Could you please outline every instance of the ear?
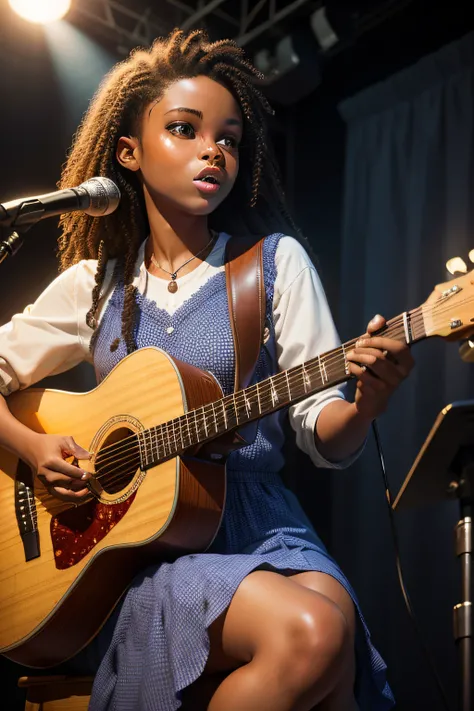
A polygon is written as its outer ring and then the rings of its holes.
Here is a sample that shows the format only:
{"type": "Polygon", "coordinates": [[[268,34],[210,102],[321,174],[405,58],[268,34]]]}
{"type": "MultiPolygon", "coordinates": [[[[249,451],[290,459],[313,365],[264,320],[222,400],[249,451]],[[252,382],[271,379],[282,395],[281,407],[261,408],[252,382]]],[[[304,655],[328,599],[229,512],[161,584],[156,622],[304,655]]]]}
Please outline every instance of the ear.
{"type": "Polygon", "coordinates": [[[137,138],[124,136],[119,138],[116,150],[116,157],[121,166],[132,171],[138,171],[140,168],[139,157],[140,153],[139,148],[139,142],[137,138]]]}

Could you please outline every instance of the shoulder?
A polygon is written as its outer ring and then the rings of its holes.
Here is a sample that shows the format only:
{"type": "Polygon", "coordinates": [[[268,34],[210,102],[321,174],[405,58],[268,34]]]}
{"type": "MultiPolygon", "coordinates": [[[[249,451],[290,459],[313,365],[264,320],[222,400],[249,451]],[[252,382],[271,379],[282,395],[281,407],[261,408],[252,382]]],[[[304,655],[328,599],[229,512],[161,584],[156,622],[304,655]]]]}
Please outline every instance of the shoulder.
{"type": "Polygon", "coordinates": [[[284,235],[279,240],[275,255],[276,277],[276,281],[275,286],[277,291],[281,293],[291,286],[301,275],[311,276],[311,280],[318,279],[316,269],[304,246],[296,239],[292,236],[284,235]]]}
{"type": "MultiPolygon", "coordinates": [[[[73,290],[75,296],[80,298],[82,294],[90,294],[95,286],[98,261],[94,259],[82,260],[73,265],[60,274],[58,278],[66,288],[73,290]]],[[[110,286],[115,269],[116,263],[116,259],[108,260],[105,275],[101,291],[104,293],[110,286]]]]}

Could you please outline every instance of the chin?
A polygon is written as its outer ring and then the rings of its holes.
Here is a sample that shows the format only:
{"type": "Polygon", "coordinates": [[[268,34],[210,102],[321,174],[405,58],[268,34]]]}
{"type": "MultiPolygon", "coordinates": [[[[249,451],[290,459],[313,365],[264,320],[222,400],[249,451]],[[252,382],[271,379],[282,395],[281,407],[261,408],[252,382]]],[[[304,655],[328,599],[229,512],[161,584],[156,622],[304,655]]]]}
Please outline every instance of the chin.
{"type": "Polygon", "coordinates": [[[198,198],[198,201],[193,201],[192,205],[190,204],[185,207],[186,211],[190,214],[198,216],[201,215],[209,215],[219,207],[225,198],[217,200],[213,199],[206,199],[198,198]]]}

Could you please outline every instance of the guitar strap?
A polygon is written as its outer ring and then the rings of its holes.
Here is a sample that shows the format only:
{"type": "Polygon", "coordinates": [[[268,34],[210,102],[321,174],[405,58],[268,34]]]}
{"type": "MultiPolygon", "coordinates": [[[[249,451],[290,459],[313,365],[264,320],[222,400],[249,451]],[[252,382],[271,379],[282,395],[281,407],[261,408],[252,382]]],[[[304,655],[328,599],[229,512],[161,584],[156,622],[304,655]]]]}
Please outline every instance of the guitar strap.
{"type": "Polygon", "coordinates": [[[263,238],[230,238],[227,243],[225,257],[226,281],[230,320],[234,342],[235,368],[234,392],[245,388],[249,385],[257,363],[262,343],[265,322],[266,300],[263,266],[263,238]]]}

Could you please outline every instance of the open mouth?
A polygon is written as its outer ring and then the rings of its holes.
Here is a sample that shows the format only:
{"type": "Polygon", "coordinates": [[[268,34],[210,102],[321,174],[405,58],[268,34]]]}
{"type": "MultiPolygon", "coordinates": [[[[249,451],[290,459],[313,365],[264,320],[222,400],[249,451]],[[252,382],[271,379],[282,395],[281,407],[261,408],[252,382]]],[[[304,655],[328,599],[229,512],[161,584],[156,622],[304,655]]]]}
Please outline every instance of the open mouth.
{"type": "Polygon", "coordinates": [[[220,184],[218,180],[212,176],[208,175],[210,176],[205,176],[202,178],[195,179],[198,181],[201,182],[205,182],[218,185],[220,184]]]}

